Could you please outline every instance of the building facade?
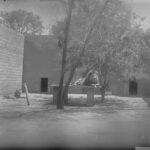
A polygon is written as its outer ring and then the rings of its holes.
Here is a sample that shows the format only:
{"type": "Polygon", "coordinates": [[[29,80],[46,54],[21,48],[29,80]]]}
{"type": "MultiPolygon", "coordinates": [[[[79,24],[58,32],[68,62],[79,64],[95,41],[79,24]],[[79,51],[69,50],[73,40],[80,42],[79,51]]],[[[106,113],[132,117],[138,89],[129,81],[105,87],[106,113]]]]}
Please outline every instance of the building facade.
{"type": "MultiPolygon", "coordinates": [[[[54,84],[58,84],[60,75],[60,67],[61,63],[60,50],[58,47],[58,41],[52,36],[47,36],[44,35],[40,36],[27,36],[25,39],[24,55],[23,74],[23,83],[27,83],[28,88],[29,92],[33,92],[38,93],[43,92],[47,93],[51,92],[50,89],[50,85],[54,84]]],[[[148,74],[137,74],[134,76],[128,79],[124,80],[122,80],[116,76],[115,75],[111,77],[110,81],[110,85],[108,90],[114,95],[125,96],[150,96],[150,69],[148,74]]],[[[74,93],[82,93],[82,89],[77,87],[71,87],[69,91],[69,92],[74,93]]],[[[74,80],[78,79],[81,75],[80,71],[77,71],[76,76],[75,74],[74,80]]]]}
{"type": "Polygon", "coordinates": [[[1,25],[0,26],[0,95],[6,95],[15,94],[13,93],[17,90],[21,90],[22,86],[22,78],[23,62],[23,58],[24,42],[24,38],[21,34],[1,25]]]}
{"type": "Polygon", "coordinates": [[[130,77],[130,78],[123,80],[120,79],[114,76],[110,79],[110,91],[111,91],[113,95],[125,96],[146,97],[150,97],[150,73],[138,73],[140,74],[135,74],[135,75],[130,77]]]}
{"type": "Polygon", "coordinates": [[[59,50],[57,45],[57,41],[54,37],[46,35],[42,35],[38,36],[26,36],[25,39],[24,54],[23,73],[23,84],[26,83],[29,91],[30,92],[38,93],[43,92],[45,93],[50,92],[50,85],[55,84],[57,84],[59,80],[60,70],[60,61],[59,50]]]}

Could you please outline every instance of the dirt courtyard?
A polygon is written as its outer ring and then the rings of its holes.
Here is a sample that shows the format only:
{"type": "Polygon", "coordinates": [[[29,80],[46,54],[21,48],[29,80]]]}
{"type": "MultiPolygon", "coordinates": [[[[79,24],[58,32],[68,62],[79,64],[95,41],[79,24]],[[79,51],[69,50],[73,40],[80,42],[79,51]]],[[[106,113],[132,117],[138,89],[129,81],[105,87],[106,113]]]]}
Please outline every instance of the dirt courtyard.
{"type": "Polygon", "coordinates": [[[95,98],[96,104],[92,107],[85,107],[84,104],[86,100],[86,95],[69,95],[70,103],[75,105],[65,106],[65,110],[56,110],[56,106],[52,104],[52,95],[44,94],[30,94],[30,106],[28,107],[26,103],[25,95],[23,93],[20,99],[7,98],[5,97],[0,97],[0,147],[29,147],[36,147],[40,148],[47,147],[56,147],[79,148],[91,148],[100,147],[113,148],[120,147],[131,148],[139,146],[150,146],[150,109],[145,101],[141,98],[134,98],[111,96],[107,96],[107,100],[102,104],[100,101],[100,96],[96,95],[95,98]],[[78,105],[80,102],[80,106],[78,105]]]}

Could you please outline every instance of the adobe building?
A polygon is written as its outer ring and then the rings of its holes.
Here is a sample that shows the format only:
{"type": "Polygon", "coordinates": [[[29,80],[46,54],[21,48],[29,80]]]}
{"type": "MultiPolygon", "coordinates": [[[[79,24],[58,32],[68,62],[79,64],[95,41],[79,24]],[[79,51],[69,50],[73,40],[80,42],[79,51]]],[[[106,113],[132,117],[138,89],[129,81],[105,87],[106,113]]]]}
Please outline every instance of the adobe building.
{"type": "Polygon", "coordinates": [[[110,91],[111,91],[113,95],[125,96],[146,97],[150,97],[150,72],[148,73],[142,73],[131,75],[130,78],[123,80],[120,79],[114,76],[111,78],[110,83],[110,91]]]}
{"type": "Polygon", "coordinates": [[[15,94],[13,93],[17,90],[21,90],[22,88],[22,79],[23,61],[23,57],[24,43],[24,39],[23,35],[4,26],[0,24],[0,95],[8,95],[15,94]]]}
{"type": "MultiPolygon", "coordinates": [[[[60,70],[61,63],[60,50],[58,47],[58,43],[57,39],[52,36],[44,35],[40,35],[42,36],[27,36],[25,39],[24,54],[23,75],[23,83],[26,82],[29,90],[29,92],[40,93],[49,93],[51,92],[50,85],[54,84],[58,84],[59,80],[60,70]]],[[[140,97],[145,96],[149,96],[150,98],[150,69],[147,69],[148,73],[146,74],[136,74],[125,80],[119,80],[121,79],[115,76],[112,76],[110,80],[110,85],[108,90],[114,95],[125,96],[138,96],[140,97]]],[[[74,88],[70,88],[69,92],[74,93],[82,93],[82,92],[81,88],[73,87],[74,88]]],[[[80,77],[81,73],[80,74],[79,70],[75,76],[74,80],[80,77]]]]}
{"type": "Polygon", "coordinates": [[[50,92],[50,85],[54,84],[58,84],[60,72],[60,59],[59,50],[57,45],[57,41],[53,36],[45,35],[37,35],[35,36],[31,35],[25,37],[24,54],[23,73],[23,86],[26,82],[29,92],[36,93],[45,93],[50,92]]]}

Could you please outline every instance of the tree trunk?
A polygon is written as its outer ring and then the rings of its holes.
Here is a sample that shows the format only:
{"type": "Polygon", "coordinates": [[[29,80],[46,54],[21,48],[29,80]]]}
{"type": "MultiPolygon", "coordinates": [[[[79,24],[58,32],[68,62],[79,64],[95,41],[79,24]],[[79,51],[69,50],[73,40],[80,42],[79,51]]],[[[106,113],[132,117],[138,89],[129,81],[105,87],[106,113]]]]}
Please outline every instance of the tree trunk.
{"type": "Polygon", "coordinates": [[[101,102],[104,102],[105,98],[105,93],[106,91],[105,87],[102,87],[101,92],[101,102]]]}
{"type": "MultiPolygon", "coordinates": [[[[78,57],[76,62],[73,66],[71,70],[66,84],[64,89],[63,90],[62,97],[61,97],[63,100],[66,96],[67,94],[68,96],[68,91],[69,85],[74,75],[74,73],[80,62],[82,57],[83,57],[86,46],[90,38],[90,36],[92,32],[96,22],[97,17],[96,15],[93,21],[90,26],[89,30],[85,36],[83,44],[81,48],[81,50],[78,57]]],[[[62,92],[60,87],[60,92],[59,91],[58,100],[60,97],[61,92],[60,94],[61,91],[62,92]]],[[[67,103],[67,99],[66,102],[64,103],[67,103]]]]}
{"type": "Polygon", "coordinates": [[[25,90],[27,103],[28,107],[30,105],[29,98],[28,89],[26,83],[24,83],[25,90]]]}
{"type": "MultiPolygon", "coordinates": [[[[57,103],[57,109],[63,109],[63,102],[65,101],[63,101],[66,94],[67,94],[67,90],[70,83],[73,77],[74,73],[72,74],[72,78],[70,74],[70,79],[68,79],[68,83],[67,81],[65,88],[63,90],[63,86],[65,73],[66,60],[67,50],[68,37],[70,24],[71,20],[72,10],[74,4],[74,0],[71,0],[70,2],[69,9],[68,18],[67,18],[65,34],[64,34],[65,36],[63,48],[62,63],[62,67],[60,79],[59,85],[59,89],[57,103]]],[[[110,0],[107,0],[104,5],[103,9],[99,9],[101,10],[96,14],[89,27],[89,29],[86,35],[85,34],[85,38],[83,44],[81,48],[81,51],[78,57],[77,62],[75,66],[75,68],[73,72],[74,72],[76,68],[77,68],[79,63],[81,59],[84,54],[84,52],[86,48],[87,43],[88,43],[93,30],[96,24],[97,18],[98,20],[99,14],[103,15],[102,14],[108,4],[110,0]]]]}
{"type": "Polygon", "coordinates": [[[74,0],[71,0],[69,3],[69,10],[67,18],[66,25],[64,33],[65,36],[63,46],[62,62],[61,73],[60,75],[59,88],[58,94],[57,101],[56,105],[57,109],[64,109],[63,94],[63,88],[65,73],[66,62],[67,52],[68,39],[70,27],[72,12],[73,7],[74,3],[74,0]]]}

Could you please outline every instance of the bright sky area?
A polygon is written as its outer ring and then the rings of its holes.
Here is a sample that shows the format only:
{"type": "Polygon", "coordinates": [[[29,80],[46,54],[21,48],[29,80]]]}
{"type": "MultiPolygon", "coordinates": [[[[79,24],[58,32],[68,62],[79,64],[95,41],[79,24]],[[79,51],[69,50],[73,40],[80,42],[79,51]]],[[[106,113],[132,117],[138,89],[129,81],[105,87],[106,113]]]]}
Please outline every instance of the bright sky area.
{"type": "MultiPolygon", "coordinates": [[[[40,16],[44,24],[45,28],[46,28],[45,33],[46,34],[48,30],[51,26],[53,24],[58,20],[62,18],[63,14],[63,12],[62,8],[57,5],[55,4],[57,3],[46,1],[42,2],[39,0],[8,0],[7,2],[3,2],[3,0],[0,0],[0,10],[13,11],[11,10],[23,9],[27,11],[31,11],[40,16]]],[[[142,26],[146,27],[150,27],[150,0],[132,0],[133,10],[139,15],[146,18],[146,23],[142,26]]]]}

